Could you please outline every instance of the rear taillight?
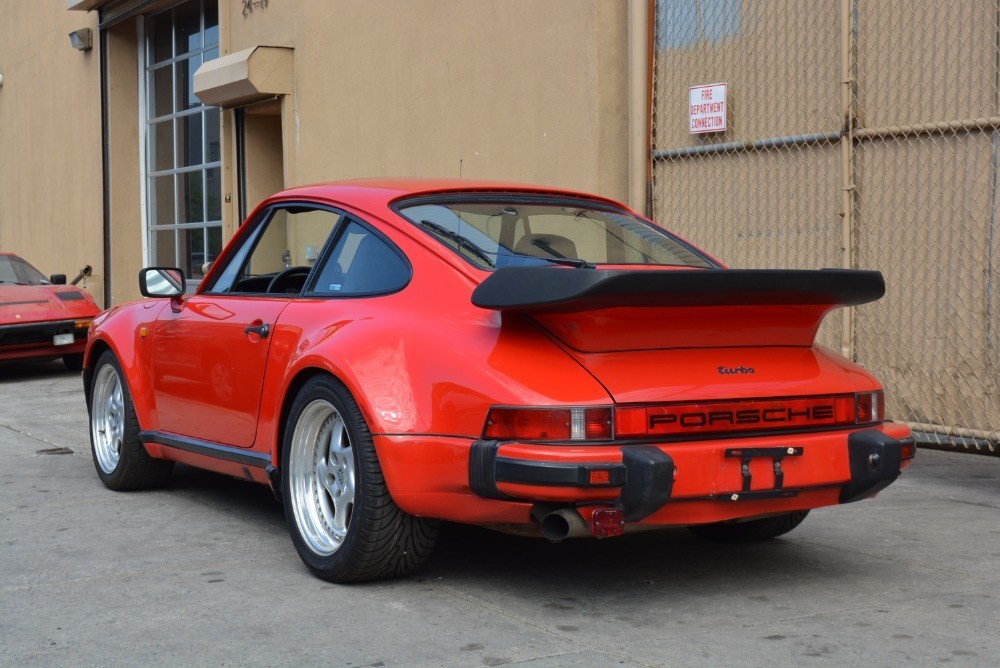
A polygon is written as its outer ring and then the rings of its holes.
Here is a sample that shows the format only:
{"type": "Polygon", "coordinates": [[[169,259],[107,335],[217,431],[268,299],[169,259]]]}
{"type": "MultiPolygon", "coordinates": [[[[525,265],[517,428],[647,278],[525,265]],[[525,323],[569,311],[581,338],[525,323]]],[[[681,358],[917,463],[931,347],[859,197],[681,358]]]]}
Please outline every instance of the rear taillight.
{"type": "Polygon", "coordinates": [[[604,441],[613,439],[636,439],[714,434],[848,427],[876,423],[885,419],[885,398],[883,390],[854,394],[662,404],[571,408],[537,407],[493,407],[489,412],[483,434],[484,438],[494,440],[546,441],[604,441]]]}
{"type": "Polygon", "coordinates": [[[564,441],[607,440],[612,437],[612,411],[610,407],[553,408],[493,407],[489,412],[483,434],[484,438],[496,440],[564,441]]]}
{"type": "Polygon", "coordinates": [[[880,391],[860,393],[855,395],[856,424],[861,424],[877,422],[885,419],[885,398],[884,391],[880,391]]]}

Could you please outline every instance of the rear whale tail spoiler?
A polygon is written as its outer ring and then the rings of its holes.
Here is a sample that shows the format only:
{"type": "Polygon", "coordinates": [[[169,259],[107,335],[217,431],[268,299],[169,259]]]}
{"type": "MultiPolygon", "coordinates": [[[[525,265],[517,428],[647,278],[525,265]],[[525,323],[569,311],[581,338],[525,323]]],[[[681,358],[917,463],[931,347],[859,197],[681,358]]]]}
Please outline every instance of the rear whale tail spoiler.
{"type": "Polygon", "coordinates": [[[618,307],[824,306],[832,308],[858,305],[875,301],[884,296],[886,286],[879,271],[838,269],[804,270],[710,269],[642,271],[586,269],[557,267],[510,267],[496,270],[472,292],[472,303],[481,308],[500,311],[566,313],[618,307]]]}
{"type": "Polygon", "coordinates": [[[842,270],[610,270],[556,267],[512,267],[497,270],[472,292],[472,303],[482,308],[530,317],[573,349],[582,352],[604,352],[657,349],[750,346],[811,346],[824,315],[835,308],[872,302],[884,296],[885,287],[882,274],[876,271],[842,270]]]}

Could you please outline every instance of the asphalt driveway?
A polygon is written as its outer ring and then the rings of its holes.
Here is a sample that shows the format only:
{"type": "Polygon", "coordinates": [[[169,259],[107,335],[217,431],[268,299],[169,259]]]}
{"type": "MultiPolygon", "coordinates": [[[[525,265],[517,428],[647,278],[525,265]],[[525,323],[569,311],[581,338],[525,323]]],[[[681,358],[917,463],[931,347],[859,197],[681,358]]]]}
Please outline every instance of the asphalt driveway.
{"type": "Polygon", "coordinates": [[[0,665],[203,665],[490,666],[520,664],[534,668],[555,666],[820,665],[997,665],[1000,659],[1000,458],[920,450],[916,463],[876,500],[813,512],[797,530],[770,543],[736,547],[708,543],[680,529],[599,541],[569,541],[556,545],[449,524],[428,567],[415,578],[341,587],[312,578],[298,560],[285,528],[281,508],[263,487],[179,466],[169,488],[152,492],[116,493],[103,489],[92,467],[81,381],[56,363],[0,367],[0,665]]]}

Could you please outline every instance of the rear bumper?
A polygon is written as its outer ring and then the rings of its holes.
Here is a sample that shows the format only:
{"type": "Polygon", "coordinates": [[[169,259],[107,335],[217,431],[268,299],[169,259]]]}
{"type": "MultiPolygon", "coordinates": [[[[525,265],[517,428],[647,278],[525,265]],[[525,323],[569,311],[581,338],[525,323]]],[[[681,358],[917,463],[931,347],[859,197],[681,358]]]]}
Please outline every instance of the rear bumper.
{"type": "Polygon", "coordinates": [[[529,522],[530,506],[540,503],[580,506],[617,506],[623,509],[626,522],[662,525],[690,525],[807,509],[870,498],[893,482],[910,462],[904,451],[914,452],[912,436],[905,426],[887,422],[872,429],[664,444],[577,446],[480,441],[442,444],[447,454],[428,440],[389,443],[375,439],[393,498],[409,513],[467,522],[529,522]],[[453,460],[466,454],[463,480],[458,480],[460,463],[453,460]]]}
{"type": "MultiPolygon", "coordinates": [[[[76,327],[77,320],[50,321],[0,325],[0,360],[29,359],[49,358],[84,352],[87,340],[87,327],[76,327]],[[72,343],[54,346],[54,337],[61,334],[71,334],[75,337],[72,343]]],[[[82,319],[89,322],[90,318],[82,319]]]]}
{"type": "Polygon", "coordinates": [[[616,488],[620,491],[616,500],[623,508],[626,521],[638,521],[647,517],[669,501],[672,493],[675,468],[673,458],[658,447],[647,445],[627,445],[619,447],[621,462],[563,463],[497,457],[501,443],[495,441],[476,441],[471,445],[469,465],[470,488],[476,494],[485,498],[504,499],[513,498],[500,491],[499,483],[545,487],[561,487],[608,490],[616,488]]]}

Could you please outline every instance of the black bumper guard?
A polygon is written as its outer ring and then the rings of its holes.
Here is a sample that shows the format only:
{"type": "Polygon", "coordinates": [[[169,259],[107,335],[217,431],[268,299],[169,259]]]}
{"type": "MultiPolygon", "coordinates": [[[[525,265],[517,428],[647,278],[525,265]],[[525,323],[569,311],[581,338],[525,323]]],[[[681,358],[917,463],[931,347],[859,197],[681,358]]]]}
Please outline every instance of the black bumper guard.
{"type": "Polygon", "coordinates": [[[848,503],[869,498],[888,486],[900,475],[902,458],[902,449],[904,445],[914,446],[913,438],[896,439],[876,430],[865,430],[851,434],[848,438],[848,450],[851,479],[842,489],[839,503],[848,503]]]}
{"type": "MultiPolygon", "coordinates": [[[[623,508],[626,521],[635,522],[647,517],[671,500],[674,477],[674,463],[670,455],[651,445],[621,445],[622,461],[610,463],[590,462],[572,463],[528,461],[497,456],[501,441],[479,440],[472,443],[469,462],[469,480],[472,491],[480,497],[504,500],[513,499],[499,490],[498,483],[562,487],[597,488],[621,488],[618,502],[623,508]],[[608,471],[608,482],[591,482],[591,471],[608,471]]],[[[889,485],[900,475],[903,445],[913,446],[913,438],[897,439],[876,430],[864,430],[849,434],[847,441],[851,480],[842,487],[839,503],[848,503],[871,497],[889,485]]],[[[804,448],[797,446],[725,449],[725,457],[741,459],[742,488],[740,492],[693,499],[732,502],[794,497],[806,488],[787,488],[783,486],[784,478],[782,463],[786,458],[803,456],[804,448]],[[771,458],[775,482],[774,489],[751,491],[750,461],[758,458],[771,458]]]]}

